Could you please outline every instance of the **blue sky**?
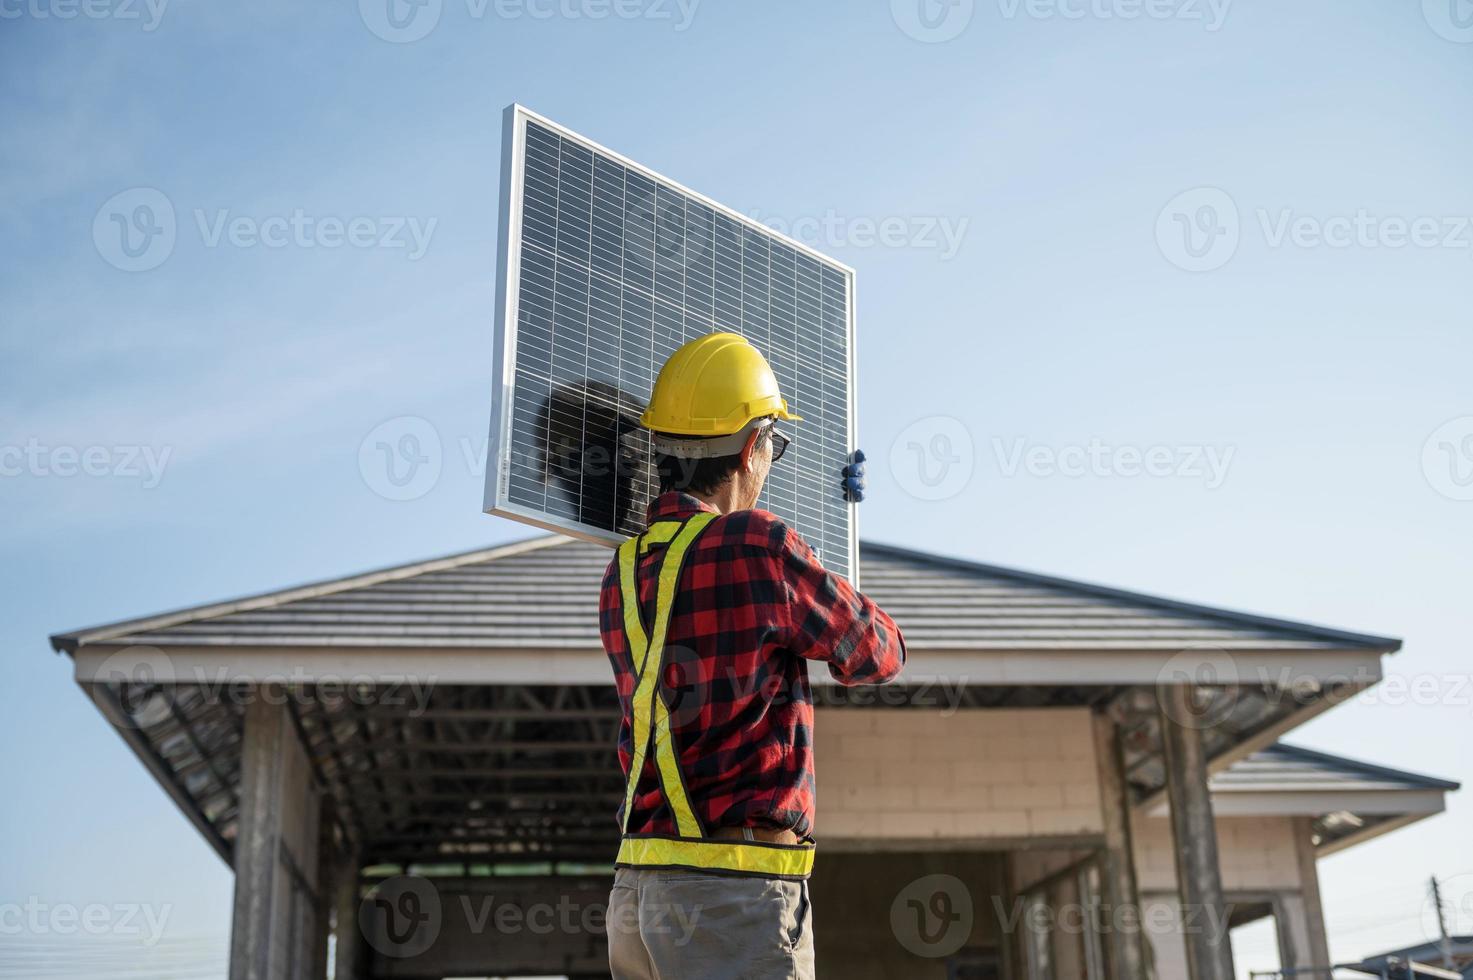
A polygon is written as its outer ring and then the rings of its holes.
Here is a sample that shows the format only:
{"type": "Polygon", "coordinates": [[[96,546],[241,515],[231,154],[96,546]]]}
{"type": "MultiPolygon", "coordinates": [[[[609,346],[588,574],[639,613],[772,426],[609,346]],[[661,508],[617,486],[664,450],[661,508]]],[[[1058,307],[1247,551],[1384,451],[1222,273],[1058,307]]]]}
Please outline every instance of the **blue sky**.
{"type": "MultiPolygon", "coordinates": [[[[228,935],[229,875],[78,691],[44,637],[57,630],[523,537],[527,529],[478,513],[489,390],[501,108],[516,100],[744,212],[792,228],[859,271],[860,439],[873,461],[861,528],[867,538],[1407,639],[1386,669],[1423,692],[1367,696],[1294,733],[1308,746],[1473,783],[1468,581],[1473,577],[1473,230],[1472,37],[1466,1],[959,0],[953,5],[878,2],[432,1],[400,31],[378,3],[216,5],[100,0],[80,16],[63,0],[0,4],[0,79],[9,97],[0,136],[0,204],[8,255],[0,271],[0,492],[8,519],[0,550],[8,682],[0,692],[7,802],[0,810],[0,901],[169,905],[166,937],[208,965],[228,935]],[[410,416],[428,421],[442,447],[441,477],[412,501],[385,500],[359,465],[359,447],[376,425],[410,416]],[[160,227],[173,213],[173,245],[127,257],[111,213],[160,227]],[[1155,449],[1153,476],[1130,454],[1155,449]]],[[[1425,878],[1443,874],[1473,930],[1473,806],[1458,794],[1449,814],[1321,863],[1333,951],[1343,957],[1423,937],[1425,878]]]]}

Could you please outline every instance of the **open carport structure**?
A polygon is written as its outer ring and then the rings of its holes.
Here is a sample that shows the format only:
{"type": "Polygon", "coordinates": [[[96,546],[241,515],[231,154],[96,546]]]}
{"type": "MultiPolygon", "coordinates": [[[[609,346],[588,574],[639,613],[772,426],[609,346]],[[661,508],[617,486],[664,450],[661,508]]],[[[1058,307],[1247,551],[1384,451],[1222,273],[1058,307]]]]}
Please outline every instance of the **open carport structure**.
{"type": "MultiPolygon", "coordinates": [[[[1314,858],[1440,810],[1449,784],[1275,745],[1282,734],[1376,682],[1398,641],[1232,612],[868,543],[863,549],[863,587],[902,624],[911,652],[900,686],[842,689],[813,671],[819,786],[815,896],[819,967],[842,976],[1228,978],[1231,962],[1222,930],[1238,907],[1276,916],[1285,967],[1328,963],[1314,858]]],[[[614,753],[618,710],[597,633],[597,588],[609,551],[559,535],[53,636],[53,647],[72,656],[77,680],[236,876],[231,980],[322,977],[332,968],[338,978],[605,974],[601,916],[622,782],[614,753]]]]}

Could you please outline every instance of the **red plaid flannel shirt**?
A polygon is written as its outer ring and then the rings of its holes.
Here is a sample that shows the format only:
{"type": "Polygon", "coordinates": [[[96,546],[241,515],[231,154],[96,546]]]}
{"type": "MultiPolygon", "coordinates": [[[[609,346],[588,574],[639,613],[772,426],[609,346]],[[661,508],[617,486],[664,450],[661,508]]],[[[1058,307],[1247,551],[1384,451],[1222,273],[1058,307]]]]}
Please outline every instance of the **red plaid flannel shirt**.
{"type": "MultiPolygon", "coordinates": [[[[748,509],[712,520],[688,552],[667,634],[664,670],[659,690],[670,710],[673,738],[691,802],[707,834],[719,827],[790,829],[801,838],[813,833],[815,802],[812,699],[805,660],[823,661],[841,685],[880,684],[896,678],[906,658],[903,637],[892,619],[845,580],[824,570],[804,541],[771,512],[748,509]]],[[[600,601],[600,633],[612,665],[623,712],[617,751],[626,780],[632,763],[631,700],[636,684],[625,633],[617,557],[603,578],[600,601]]],[[[640,777],[627,830],[639,834],[676,834],[675,822],[662,794],[652,752],[640,777]]],[[[712,508],[690,495],[671,491],[651,502],[647,521],[682,519],[712,508]]],[[[658,565],[665,546],[652,544],[638,565],[638,587],[646,623],[653,621],[658,565]]]]}

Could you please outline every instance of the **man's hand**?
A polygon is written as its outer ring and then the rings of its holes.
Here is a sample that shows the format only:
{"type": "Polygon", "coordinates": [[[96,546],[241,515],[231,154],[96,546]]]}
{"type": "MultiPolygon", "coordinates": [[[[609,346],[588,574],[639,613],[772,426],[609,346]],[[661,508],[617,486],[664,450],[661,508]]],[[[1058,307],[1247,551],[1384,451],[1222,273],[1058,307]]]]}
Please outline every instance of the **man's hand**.
{"type": "Polygon", "coordinates": [[[842,473],[845,499],[850,502],[857,503],[863,500],[866,486],[864,464],[866,457],[862,450],[857,450],[852,454],[849,464],[843,468],[842,473]]]}

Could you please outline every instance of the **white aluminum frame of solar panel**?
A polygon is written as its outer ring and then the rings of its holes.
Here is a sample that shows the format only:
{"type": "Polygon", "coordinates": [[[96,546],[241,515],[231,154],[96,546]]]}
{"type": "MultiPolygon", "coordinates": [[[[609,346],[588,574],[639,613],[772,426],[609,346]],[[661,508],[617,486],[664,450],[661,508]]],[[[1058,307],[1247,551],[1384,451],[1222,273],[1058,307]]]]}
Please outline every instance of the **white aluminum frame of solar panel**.
{"type": "MultiPolygon", "coordinates": [[[[642,528],[649,484],[633,487],[622,502],[614,491],[610,515],[594,514],[601,523],[583,519],[601,497],[583,492],[589,473],[604,472],[617,488],[617,469],[581,458],[561,470],[566,479],[577,471],[579,504],[561,501],[563,513],[548,508],[552,440],[546,437],[561,416],[552,392],[581,403],[581,448],[587,452],[590,397],[600,414],[595,424],[612,423],[613,452],[627,455],[648,482],[648,437],[633,424],[661,362],[679,343],[716,328],[743,332],[744,324],[718,320],[716,255],[720,230],[729,249],[733,230],[740,232],[737,249],[744,260],[749,242],[759,242],[768,255],[768,337],[749,336],[771,361],[792,407],[806,422],[787,424],[796,440],[784,459],[775,464],[759,505],[778,514],[809,541],[827,567],[858,583],[858,545],[855,506],[842,501],[840,470],[855,446],[855,270],[515,103],[504,112],[494,360],[495,377],[484,502],[485,512],[613,547],[642,528]],[[589,257],[583,269],[592,324],[592,287],[610,288],[612,279],[593,276],[594,182],[601,163],[607,175],[622,172],[621,198],[627,214],[630,175],[650,184],[651,220],[650,358],[633,363],[594,362],[588,355],[593,330],[585,326],[582,388],[556,378],[554,339],[547,345],[548,372],[544,378],[519,359],[529,124],[557,135],[560,155],[569,144],[590,157],[589,257]],[[711,212],[712,292],[709,319],[693,313],[684,291],[688,269],[681,257],[682,297],[679,310],[657,301],[660,254],[658,219],[661,200],[682,203],[682,223],[692,203],[711,212]],[[819,329],[843,334],[842,357],[821,341],[819,371],[804,375],[797,371],[799,278],[816,283],[819,329]],[[793,354],[771,348],[771,249],[774,242],[793,252],[793,354]],[[543,436],[542,452],[518,452],[513,426],[519,416],[543,436]],[[656,314],[679,318],[680,337],[668,330],[661,336],[656,314]],[[842,313],[835,311],[834,281],[842,282],[842,313]],[[531,503],[537,481],[543,485],[543,506],[531,503]],[[837,424],[824,426],[831,407],[837,424]],[[800,469],[805,460],[817,468],[800,469]]],[[[625,272],[629,229],[621,224],[618,329],[622,347],[626,327],[641,341],[644,335],[626,319],[625,301],[644,302],[625,272]]],[[[554,281],[561,270],[556,239],[552,251],[534,242],[531,257],[550,269],[554,281]]],[[[551,326],[556,318],[556,298],[545,316],[551,326]]],[[[749,298],[743,291],[737,302],[739,317],[749,298]]],[[[682,229],[680,245],[683,257],[686,240],[682,229]]],[[[566,269],[576,282],[578,269],[566,269]]]]}

